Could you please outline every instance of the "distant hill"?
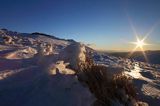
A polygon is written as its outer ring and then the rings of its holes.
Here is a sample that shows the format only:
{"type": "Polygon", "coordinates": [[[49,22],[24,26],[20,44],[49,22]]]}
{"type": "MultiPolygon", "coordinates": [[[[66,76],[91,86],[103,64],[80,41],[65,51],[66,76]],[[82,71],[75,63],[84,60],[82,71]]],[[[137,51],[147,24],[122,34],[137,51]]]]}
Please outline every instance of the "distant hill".
{"type": "MultiPolygon", "coordinates": [[[[106,52],[107,54],[112,55],[118,57],[127,58],[134,59],[138,61],[146,62],[145,58],[144,57],[142,52],[140,51],[136,51],[138,52],[134,52],[129,58],[128,56],[130,52],[106,52]]],[[[152,64],[160,64],[160,50],[155,50],[157,51],[145,51],[145,53],[148,59],[148,62],[152,64]]]]}

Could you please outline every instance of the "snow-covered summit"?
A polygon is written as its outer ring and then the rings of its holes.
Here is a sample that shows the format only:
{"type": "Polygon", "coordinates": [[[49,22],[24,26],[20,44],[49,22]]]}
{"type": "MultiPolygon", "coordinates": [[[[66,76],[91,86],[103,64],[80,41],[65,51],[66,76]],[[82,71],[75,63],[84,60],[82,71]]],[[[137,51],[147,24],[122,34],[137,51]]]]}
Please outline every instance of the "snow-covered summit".
{"type": "Polygon", "coordinates": [[[83,86],[78,80],[76,74],[76,71],[72,69],[78,69],[79,64],[85,62],[85,46],[73,40],[68,40],[62,39],[52,36],[40,33],[36,33],[28,34],[19,33],[6,30],[5,28],[0,31],[0,90],[1,94],[0,99],[0,105],[4,106],[8,106],[10,105],[15,106],[19,105],[24,106],[45,106],[43,105],[51,106],[55,105],[56,106],[89,106],[93,104],[95,98],[88,88],[83,86]],[[73,68],[69,68],[69,66],[73,68]]]}
{"type": "Polygon", "coordinates": [[[0,105],[5,106],[15,106],[19,105],[24,106],[45,106],[43,105],[52,106],[65,106],[63,105],[72,106],[92,106],[96,99],[88,87],[81,84],[78,79],[77,72],[80,71],[84,64],[86,64],[88,57],[92,59],[95,64],[105,66],[113,74],[118,73],[124,70],[124,73],[132,78],[135,84],[138,89],[139,96],[141,100],[150,104],[158,105],[158,103],[160,96],[159,82],[160,78],[160,65],[149,64],[128,59],[120,58],[99,53],[83,44],[80,43],[73,40],[67,40],[59,38],[49,35],[37,32],[33,33],[21,33],[10,31],[6,29],[1,29],[0,32],[0,105]]]}

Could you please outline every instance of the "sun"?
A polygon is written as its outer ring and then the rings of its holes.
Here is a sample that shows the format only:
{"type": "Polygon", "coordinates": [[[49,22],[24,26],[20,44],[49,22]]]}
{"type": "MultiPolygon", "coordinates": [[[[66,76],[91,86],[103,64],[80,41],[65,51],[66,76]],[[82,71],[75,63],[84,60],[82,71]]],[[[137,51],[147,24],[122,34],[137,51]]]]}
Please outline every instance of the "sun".
{"type": "Polygon", "coordinates": [[[136,38],[136,42],[128,42],[134,44],[135,46],[132,50],[128,55],[127,57],[130,58],[132,54],[136,51],[137,51],[138,48],[138,52],[140,50],[143,54],[146,61],[147,63],[148,61],[147,56],[145,52],[145,47],[143,46],[152,45],[154,44],[149,44],[144,41],[149,37],[147,36],[151,36],[150,35],[154,30],[157,26],[158,24],[159,26],[159,22],[154,24],[152,27],[151,25],[151,27],[147,32],[142,39],[139,38],[139,34],[137,33],[136,28],[135,28],[133,23],[130,17],[128,15],[128,19],[133,32],[136,38]]]}
{"type": "Polygon", "coordinates": [[[131,42],[136,45],[136,48],[140,48],[142,51],[143,47],[143,46],[148,45],[148,44],[144,42],[144,39],[140,40],[137,36],[137,41],[135,42],[131,42]]]}
{"type": "Polygon", "coordinates": [[[129,42],[135,45],[135,48],[133,49],[129,55],[129,58],[139,47],[140,52],[141,50],[144,56],[146,61],[148,61],[147,57],[145,53],[144,46],[149,45],[151,45],[145,42],[146,37],[145,37],[142,39],[140,39],[137,35],[136,38],[136,42],[129,42]]]}
{"type": "Polygon", "coordinates": [[[142,39],[140,39],[137,35],[136,37],[136,42],[129,42],[135,45],[135,48],[131,51],[133,52],[139,48],[140,51],[144,51],[144,46],[151,45],[145,42],[146,37],[145,37],[142,39]]]}
{"type": "Polygon", "coordinates": [[[144,41],[140,40],[139,39],[136,43],[137,46],[141,48],[145,45],[144,41]]]}

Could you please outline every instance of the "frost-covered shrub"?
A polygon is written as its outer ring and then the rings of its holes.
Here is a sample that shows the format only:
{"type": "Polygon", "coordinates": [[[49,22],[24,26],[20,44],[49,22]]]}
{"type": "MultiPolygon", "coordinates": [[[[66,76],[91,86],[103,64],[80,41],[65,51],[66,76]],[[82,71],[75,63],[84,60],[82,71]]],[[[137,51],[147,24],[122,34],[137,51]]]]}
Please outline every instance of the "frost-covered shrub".
{"type": "Polygon", "coordinates": [[[136,103],[136,92],[135,87],[134,87],[130,78],[122,74],[123,73],[118,74],[114,74],[111,72],[109,72],[113,70],[107,70],[107,67],[99,65],[91,65],[89,66],[84,68],[82,72],[77,76],[79,76],[79,80],[83,83],[87,85],[92,93],[94,94],[97,99],[97,101],[93,104],[97,106],[120,105],[127,105],[132,104],[132,105],[136,103]]]}

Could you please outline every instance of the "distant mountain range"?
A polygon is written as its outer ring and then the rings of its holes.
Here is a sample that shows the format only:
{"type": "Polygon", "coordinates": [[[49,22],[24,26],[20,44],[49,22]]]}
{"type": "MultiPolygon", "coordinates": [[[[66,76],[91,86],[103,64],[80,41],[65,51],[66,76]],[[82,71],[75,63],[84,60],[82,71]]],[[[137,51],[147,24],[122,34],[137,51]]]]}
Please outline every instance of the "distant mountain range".
{"type": "MultiPolygon", "coordinates": [[[[136,61],[146,62],[146,61],[142,52],[141,51],[137,51],[135,52],[130,56],[129,57],[127,56],[131,53],[129,52],[106,52],[107,54],[112,55],[118,57],[128,58],[138,60],[136,61]]],[[[154,50],[156,51],[147,50],[149,51],[145,51],[146,56],[148,60],[147,62],[153,64],[160,64],[160,50],[154,50]]]]}

